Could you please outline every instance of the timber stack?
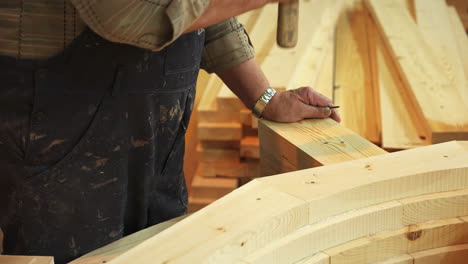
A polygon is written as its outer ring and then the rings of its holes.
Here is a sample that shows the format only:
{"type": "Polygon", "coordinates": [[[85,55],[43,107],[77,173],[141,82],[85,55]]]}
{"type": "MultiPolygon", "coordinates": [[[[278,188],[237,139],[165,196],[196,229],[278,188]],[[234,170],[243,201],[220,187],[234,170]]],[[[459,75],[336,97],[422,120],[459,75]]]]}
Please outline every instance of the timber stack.
{"type": "MultiPolygon", "coordinates": [[[[361,0],[329,1],[312,0],[301,2],[298,46],[292,49],[284,49],[275,45],[277,8],[274,4],[238,17],[246,27],[256,50],[256,59],[269,79],[272,87],[278,90],[287,90],[308,85],[334,100],[335,105],[339,105],[343,121],[341,125],[355,132],[369,141],[389,151],[401,150],[454,140],[468,140],[468,38],[465,31],[468,1],[445,0],[383,0],[378,2],[361,0]]],[[[198,108],[198,125],[200,166],[194,181],[190,202],[191,208],[198,209],[234,189],[242,178],[242,183],[259,176],[272,175],[278,165],[262,160],[260,173],[258,167],[259,151],[271,157],[277,149],[273,150],[278,144],[269,143],[265,150],[259,150],[257,133],[258,121],[234,94],[215,76],[211,76],[203,83],[207,86],[198,108]],[[198,189],[201,182],[211,187],[217,195],[204,200],[200,207],[198,189]]],[[[312,164],[304,164],[301,168],[312,167],[312,164]]]]}

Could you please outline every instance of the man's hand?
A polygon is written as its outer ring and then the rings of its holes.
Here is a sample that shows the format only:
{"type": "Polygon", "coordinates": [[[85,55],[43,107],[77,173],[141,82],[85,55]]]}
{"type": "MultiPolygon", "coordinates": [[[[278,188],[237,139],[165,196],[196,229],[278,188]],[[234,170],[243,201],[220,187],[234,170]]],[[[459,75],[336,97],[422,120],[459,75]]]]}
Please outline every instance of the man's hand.
{"type": "Polygon", "coordinates": [[[278,92],[270,101],[267,105],[262,116],[266,119],[278,122],[296,122],[304,119],[317,118],[325,118],[329,117],[338,122],[342,121],[336,109],[330,109],[329,106],[333,106],[332,100],[326,97],[309,87],[303,87],[298,89],[282,92],[278,92]]]}
{"type": "MultiPolygon", "coordinates": [[[[329,106],[333,106],[333,101],[310,88],[310,86],[284,92],[277,92],[267,105],[262,115],[266,119],[278,122],[294,122],[309,118],[325,118],[330,117],[338,122],[342,121],[336,109],[330,109],[329,106]]],[[[223,72],[216,73],[227,85],[243,102],[247,108],[252,109],[262,94],[269,85],[269,82],[254,59],[246,61],[223,72]]]]}

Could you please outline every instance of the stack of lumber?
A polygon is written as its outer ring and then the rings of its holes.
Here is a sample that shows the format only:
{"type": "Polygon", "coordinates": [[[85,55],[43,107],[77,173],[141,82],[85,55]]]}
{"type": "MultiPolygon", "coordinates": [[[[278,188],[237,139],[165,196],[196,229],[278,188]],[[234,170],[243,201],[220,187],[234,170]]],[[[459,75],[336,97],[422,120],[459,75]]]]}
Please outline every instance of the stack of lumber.
{"type": "MultiPolygon", "coordinates": [[[[330,1],[311,0],[301,2],[298,46],[292,49],[283,49],[275,44],[277,5],[270,5],[240,17],[249,32],[257,53],[256,58],[269,80],[272,87],[278,90],[288,90],[303,86],[310,86],[334,100],[335,105],[341,105],[342,125],[371,142],[388,150],[400,150],[454,140],[468,140],[468,39],[461,20],[454,7],[448,6],[444,0],[393,0],[371,1],[358,0],[330,1]]],[[[214,177],[249,178],[260,176],[258,165],[258,121],[234,94],[215,76],[211,76],[198,108],[198,124],[200,167],[195,183],[212,181],[215,187],[214,177]]],[[[274,141],[264,145],[275,146],[274,141]]],[[[460,2],[450,1],[460,7],[460,2]]]]}
{"type": "MultiPolygon", "coordinates": [[[[349,161],[280,175],[256,179],[203,209],[122,254],[114,255],[108,264],[130,263],[279,263],[327,264],[356,263],[435,263],[466,264],[468,236],[468,142],[454,142],[456,141],[355,160],[350,157],[349,161]]],[[[82,259],[82,263],[97,263],[82,259]]]]}

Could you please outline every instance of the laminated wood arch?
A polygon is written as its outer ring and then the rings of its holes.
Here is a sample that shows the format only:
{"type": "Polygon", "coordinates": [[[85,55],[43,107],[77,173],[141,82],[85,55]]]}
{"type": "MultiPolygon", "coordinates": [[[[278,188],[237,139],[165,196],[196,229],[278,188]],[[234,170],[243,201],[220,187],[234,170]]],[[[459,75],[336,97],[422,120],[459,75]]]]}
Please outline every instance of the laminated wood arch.
{"type": "Polygon", "coordinates": [[[335,246],[376,233],[408,230],[411,226],[433,220],[467,215],[466,209],[468,205],[464,188],[468,190],[468,144],[464,142],[450,142],[406,151],[383,155],[259,179],[237,190],[170,228],[151,238],[107,263],[292,263],[313,255],[318,252],[330,253],[335,246]],[[310,246],[295,247],[293,242],[313,238],[311,230],[323,231],[328,229],[336,231],[336,236],[328,236],[328,231],[318,238],[326,242],[312,251],[310,246]],[[344,233],[360,225],[362,229],[344,233]]]}

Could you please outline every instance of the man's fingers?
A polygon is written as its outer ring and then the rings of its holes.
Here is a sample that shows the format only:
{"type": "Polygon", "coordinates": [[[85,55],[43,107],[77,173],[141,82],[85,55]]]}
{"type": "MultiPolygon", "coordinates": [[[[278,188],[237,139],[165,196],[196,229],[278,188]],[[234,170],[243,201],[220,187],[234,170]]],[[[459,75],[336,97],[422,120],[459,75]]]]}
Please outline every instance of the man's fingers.
{"type": "Polygon", "coordinates": [[[336,109],[332,109],[332,114],[331,112],[330,118],[331,118],[337,122],[339,123],[341,122],[341,118],[338,111],[336,109]]]}
{"type": "Polygon", "coordinates": [[[332,110],[328,107],[320,107],[303,104],[301,108],[302,108],[302,114],[303,118],[307,119],[316,118],[325,118],[329,117],[332,113],[332,110]]]}

